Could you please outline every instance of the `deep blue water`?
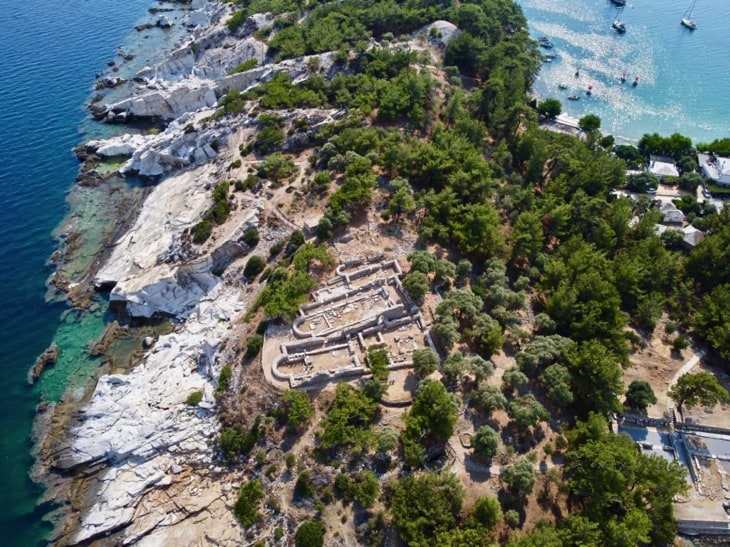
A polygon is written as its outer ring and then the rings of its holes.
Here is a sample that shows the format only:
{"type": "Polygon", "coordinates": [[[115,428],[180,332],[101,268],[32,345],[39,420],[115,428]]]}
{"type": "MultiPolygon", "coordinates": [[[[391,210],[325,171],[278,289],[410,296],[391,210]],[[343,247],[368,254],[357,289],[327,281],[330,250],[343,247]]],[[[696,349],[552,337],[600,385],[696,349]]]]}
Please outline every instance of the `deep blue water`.
{"type": "Polygon", "coordinates": [[[693,16],[698,28],[693,33],[679,24],[691,0],[629,0],[619,17],[626,27],[626,33],[620,36],[610,28],[618,11],[609,0],[517,0],[528,19],[532,36],[549,36],[556,47],[551,51],[559,56],[553,62],[544,64],[535,90],[541,97],[560,98],[565,113],[577,118],[591,112],[602,118],[602,132],[635,141],[648,131],[668,135],[678,132],[702,142],[730,136],[730,102],[726,98],[730,90],[730,52],[727,47],[730,18],[730,2],[726,0],[697,0],[693,16]],[[576,90],[581,96],[580,101],[570,101],[566,98],[576,90]],[[629,84],[638,74],[640,84],[635,88],[629,84]],[[593,94],[589,98],[585,93],[588,85],[593,85],[593,94]],[[619,80],[623,72],[627,73],[627,83],[622,85],[619,80]],[[568,90],[557,89],[561,82],[569,86],[568,90]],[[580,78],[573,77],[579,68],[580,78]]]}
{"type": "MultiPolygon", "coordinates": [[[[50,398],[57,394],[42,385],[30,390],[26,383],[26,372],[37,356],[52,341],[65,307],[44,303],[45,281],[52,270],[45,264],[55,245],[50,234],[66,213],[65,194],[73,184],[78,165],[70,149],[83,138],[79,131],[86,114],[84,104],[90,93],[95,73],[104,69],[136,22],[152,4],[151,0],[0,0],[0,205],[0,281],[4,317],[0,339],[4,386],[0,404],[0,542],[10,546],[31,546],[40,543],[50,528],[41,521],[44,511],[35,507],[40,490],[28,479],[31,428],[35,407],[43,393],[50,398]]],[[[73,314],[64,318],[68,330],[95,333],[99,325],[87,328],[73,314]]],[[[66,348],[66,358],[71,360],[87,341],[77,341],[66,348]]]]}

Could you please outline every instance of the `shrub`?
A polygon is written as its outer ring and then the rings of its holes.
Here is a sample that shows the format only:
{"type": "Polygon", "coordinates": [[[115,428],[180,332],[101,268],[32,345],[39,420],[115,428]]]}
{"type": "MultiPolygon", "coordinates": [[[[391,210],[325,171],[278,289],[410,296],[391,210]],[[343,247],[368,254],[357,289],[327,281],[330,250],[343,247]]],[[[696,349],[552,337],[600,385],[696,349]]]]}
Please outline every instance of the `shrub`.
{"type": "Polygon", "coordinates": [[[324,543],[324,536],[325,530],[323,525],[320,521],[310,520],[311,521],[306,521],[300,525],[295,534],[295,547],[322,547],[324,543]]]}
{"type": "Polygon", "coordinates": [[[315,492],[314,486],[311,479],[311,474],[309,470],[305,470],[300,473],[295,484],[294,491],[295,497],[301,499],[314,497],[315,492]]]}
{"type": "Polygon", "coordinates": [[[230,75],[238,73],[245,72],[254,68],[258,65],[257,59],[251,58],[232,69],[227,74],[230,75]]]}
{"type": "Polygon", "coordinates": [[[644,410],[649,406],[656,403],[657,399],[649,383],[645,381],[633,380],[629,386],[627,391],[625,405],[631,408],[640,410],[644,410]]]}
{"type": "Polygon", "coordinates": [[[216,389],[216,394],[227,390],[229,385],[232,374],[232,368],[230,364],[227,364],[222,367],[219,377],[218,381],[218,385],[216,389]]]}
{"type": "Polygon", "coordinates": [[[257,247],[256,246],[260,240],[259,231],[255,228],[249,228],[243,233],[241,240],[247,245],[251,248],[257,247]]]}
{"type": "Polygon", "coordinates": [[[261,351],[263,344],[264,340],[263,336],[258,334],[254,334],[248,339],[246,347],[246,357],[255,357],[261,351]]]}
{"type": "Polygon", "coordinates": [[[239,492],[238,498],[234,506],[234,514],[242,526],[246,527],[250,526],[260,520],[261,516],[258,511],[259,502],[265,496],[259,480],[253,479],[242,486],[239,492]]]}
{"type": "Polygon", "coordinates": [[[312,418],[314,414],[314,409],[311,403],[309,396],[306,392],[293,390],[286,390],[282,396],[282,416],[285,418],[287,426],[291,429],[298,429],[312,418]]]}
{"type": "Polygon", "coordinates": [[[672,343],[672,346],[675,351],[680,351],[687,348],[689,346],[689,342],[685,336],[680,334],[676,337],[672,343]]]}
{"type": "Polygon", "coordinates": [[[229,461],[238,456],[247,454],[255,446],[262,434],[261,427],[261,417],[257,416],[250,430],[244,432],[240,425],[225,428],[222,430],[218,440],[218,446],[224,458],[229,461]]]}
{"type": "Polygon", "coordinates": [[[472,440],[472,445],[475,453],[486,459],[491,460],[497,453],[499,438],[495,430],[487,425],[485,425],[479,428],[472,440]]]}
{"type": "Polygon", "coordinates": [[[518,527],[520,523],[520,516],[518,512],[514,509],[510,509],[504,513],[504,520],[507,524],[509,526],[514,529],[518,527]]]}
{"type": "Polygon", "coordinates": [[[270,256],[273,257],[277,255],[283,250],[285,243],[283,240],[280,240],[276,242],[270,247],[270,256]]]}
{"type": "Polygon", "coordinates": [[[192,406],[196,406],[202,401],[203,395],[202,391],[197,390],[189,394],[185,401],[187,405],[192,406]]]}
{"type": "Polygon", "coordinates": [[[289,470],[293,469],[296,464],[296,458],[295,454],[291,453],[288,453],[285,458],[285,464],[288,470],[289,470]]]}
{"type": "Polygon", "coordinates": [[[194,226],[193,225],[192,232],[193,242],[197,244],[201,244],[208,240],[212,233],[213,226],[211,221],[207,219],[203,219],[194,226]]]}
{"type": "Polygon", "coordinates": [[[253,255],[255,256],[251,256],[247,262],[243,272],[244,276],[249,280],[253,280],[265,269],[266,263],[264,259],[257,255],[253,255]]]}

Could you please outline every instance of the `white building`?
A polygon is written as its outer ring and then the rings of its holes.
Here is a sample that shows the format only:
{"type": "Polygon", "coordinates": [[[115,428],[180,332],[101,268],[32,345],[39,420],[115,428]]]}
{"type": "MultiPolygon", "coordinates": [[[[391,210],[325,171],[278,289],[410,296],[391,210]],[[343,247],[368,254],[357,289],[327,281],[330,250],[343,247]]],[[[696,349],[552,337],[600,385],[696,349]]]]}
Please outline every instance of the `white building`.
{"type": "Polygon", "coordinates": [[[700,170],[703,177],[712,181],[719,185],[730,186],[730,158],[725,158],[711,154],[697,153],[700,170]]]}
{"type": "Polygon", "coordinates": [[[679,177],[679,173],[676,166],[676,162],[671,158],[660,156],[650,155],[648,167],[649,172],[651,173],[661,180],[665,177],[679,177]]]}

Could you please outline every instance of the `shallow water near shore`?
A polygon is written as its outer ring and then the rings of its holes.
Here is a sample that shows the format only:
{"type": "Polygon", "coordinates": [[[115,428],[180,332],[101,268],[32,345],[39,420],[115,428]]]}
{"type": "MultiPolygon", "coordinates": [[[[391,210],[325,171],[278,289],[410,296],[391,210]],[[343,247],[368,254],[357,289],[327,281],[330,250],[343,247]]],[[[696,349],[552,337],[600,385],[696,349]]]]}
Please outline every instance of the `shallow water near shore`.
{"type": "MultiPolygon", "coordinates": [[[[134,23],[145,17],[152,0],[130,0],[123,2],[111,0],[31,0],[4,3],[0,31],[0,71],[5,85],[0,86],[0,125],[4,137],[0,157],[0,223],[4,231],[0,241],[0,285],[5,288],[4,303],[5,320],[0,349],[3,356],[4,392],[0,402],[0,508],[0,535],[5,545],[43,545],[51,526],[42,520],[50,507],[35,507],[42,490],[27,477],[31,464],[31,428],[38,402],[58,400],[72,385],[72,396],[81,394],[84,381],[93,375],[99,361],[86,358],[88,345],[103,331],[106,308],[103,303],[91,313],[68,312],[63,304],[47,304],[44,300],[46,279],[53,271],[46,263],[55,246],[51,234],[67,212],[67,191],[73,186],[79,165],[70,150],[88,135],[101,135],[115,130],[90,122],[84,104],[90,96],[95,74],[107,69],[106,62],[116,58],[117,46],[125,42],[140,42],[138,51],[148,48],[150,57],[156,53],[157,45],[164,37],[161,31],[150,31],[146,40],[133,31],[134,23]],[[26,384],[26,374],[34,360],[54,340],[62,347],[59,361],[33,389],[26,384]]],[[[98,232],[108,226],[110,218],[101,203],[91,216],[97,220],[87,227],[95,236],[84,254],[90,262],[98,251],[98,232]]],[[[95,207],[76,193],[71,200],[88,208],[95,207]]],[[[148,59],[140,57],[137,62],[144,64],[148,59]]]]}
{"type": "Polygon", "coordinates": [[[591,112],[602,119],[602,132],[635,142],[645,133],[657,132],[665,136],[677,132],[701,142],[730,136],[730,102],[725,98],[730,89],[730,72],[728,68],[727,29],[730,18],[730,3],[726,0],[698,0],[693,16],[698,30],[690,31],[679,24],[691,0],[667,0],[663,2],[629,0],[619,16],[626,28],[626,34],[620,35],[610,28],[619,10],[608,0],[517,0],[528,20],[532,37],[548,36],[555,46],[540,52],[558,55],[552,62],[544,63],[535,87],[536,93],[543,98],[552,97],[562,101],[563,112],[577,119],[591,112]],[[573,102],[566,98],[575,92],[581,99],[573,102]],[[623,85],[619,80],[625,71],[627,80],[623,85]],[[636,88],[631,85],[637,75],[640,79],[636,88]],[[591,97],[586,94],[589,85],[593,86],[591,97]],[[565,83],[567,90],[558,89],[559,83],[565,83]]]}

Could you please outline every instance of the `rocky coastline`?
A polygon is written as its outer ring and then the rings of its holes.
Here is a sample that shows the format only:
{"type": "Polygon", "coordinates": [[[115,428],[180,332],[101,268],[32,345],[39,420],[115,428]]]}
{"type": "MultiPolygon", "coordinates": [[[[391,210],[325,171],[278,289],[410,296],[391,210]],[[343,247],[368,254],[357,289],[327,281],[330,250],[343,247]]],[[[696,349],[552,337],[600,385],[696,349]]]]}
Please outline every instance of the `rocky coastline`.
{"type": "MultiPolygon", "coordinates": [[[[84,274],[73,279],[62,272],[75,251],[73,231],[67,232],[63,248],[53,257],[58,269],[50,281],[75,307],[89,306],[94,290],[108,291],[110,304],[125,321],[143,323],[153,318],[168,317],[174,326],[171,332],[145,340],[142,358],[126,375],[107,369],[80,403],[69,398],[56,405],[39,407],[37,465],[35,476],[47,484],[46,501],[64,500],[54,516],[57,526],[51,541],[59,545],[177,544],[213,540],[221,545],[242,543],[241,530],[230,511],[238,483],[215,460],[215,439],[218,427],[215,391],[217,378],[223,364],[240,358],[239,330],[248,328],[240,320],[255,293],[245,286],[240,275],[248,248],[239,241],[243,233],[267,217],[266,204],[251,194],[238,195],[232,202],[232,214],[205,245],[191,246],[189,232],[211,206],[210,189],[226,177],[226,166],[231,160],[229,141],[251,130],[256,120],[244,114],[232,119],[216,120],[214,105],[230,88],[250,88],[284,70],[296,79],[307,77],[311,69],[306,61],[267,64],[241,74],[227,75],[232,69],[249,59],[265,60],[266,46],[251,35],[271,20],[266,16],[252,17],[232,36],[224,24],[232,7],[219,1],[192,0],[179,18],[166,11],[165,25],[185,25],[190,35],[159,64],[139,70],[133,79],[101,74],[96,89],[109,93],[97,95],[90,106],[95,117],[109,123],[143,122],[163,128],[143,135],[136,130],[115,137],[84,142],[75,150],[82,165],[78,184],[100,190],[116,178],[133,175],[149,182],[136,203],[127,202],[126,219],[109,235],[102,255],[95,257],[84,274]],[[203,394],[200,403],[191,406],[186,399],[195,391],[203,394]]],[[[104,353],[105,340],[93,350],[104,353]]]]}

